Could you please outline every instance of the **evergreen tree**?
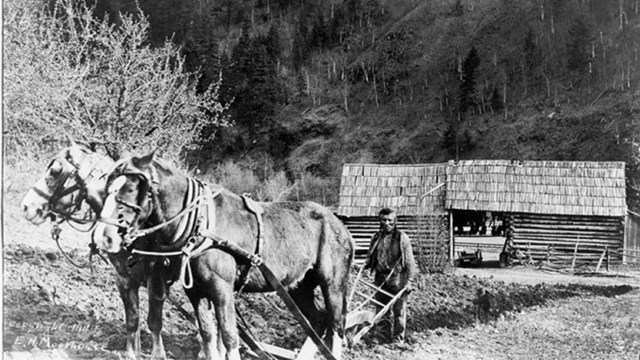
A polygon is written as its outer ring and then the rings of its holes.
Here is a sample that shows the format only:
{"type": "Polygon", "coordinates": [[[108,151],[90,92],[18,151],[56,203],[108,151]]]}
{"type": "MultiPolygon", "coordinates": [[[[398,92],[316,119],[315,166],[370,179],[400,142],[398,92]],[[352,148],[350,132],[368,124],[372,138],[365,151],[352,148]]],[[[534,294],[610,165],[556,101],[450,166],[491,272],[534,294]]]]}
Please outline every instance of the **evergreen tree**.
{"type": "Polygon", "coordinates": [[[312,30],[310,42],[311,46],[316,48],[320,50],[326,46],[328,37],[327,33],[328,33],[324,18],[321,8],[318,8],[316,14],[315,21],[312,30]]]}
{"type": "Polygon", "coordinates": [[[456,0],[456,2],[453,6],[451,11],[451,15],[457,17],[462,16],[464,13],[464,8],[461,2],[461,0],[456,0]]]}
{"type": "Polygon", "coordinates": [[[306,63],[309,58],[309,52],[307,38],[307,29],[303,22],[299,21],[294,35],[293,42],[293,50],[292,59],[294,68],[298,69],[306,63]]]}
{"type": "Polygon", "coordinates": [[[523,49],[522,53],[525,67],[525,76],[529,77],[533,74],[533,70],[537,65],[537,51],[536,46],[534,42],[534,37],[532,29],[528,29],[524,39],[523,49]]]}
{"type": "Polygon", "coordinates": [[[353,26],[357,26],[360,18],[362,14],[362,5],[361,0],[345,0],[343,4],[345,10],[345,14],[347,14],[348,19],[349,23],[353,26]]]}
{"type": "Polygon", "coordinates": [[[341,7],[336,7],[333,18],[330,21],[328,33],[329,41],[328,48],[338,44],[343,40],[347,33],[347,29],[349,26],[346,20],[345,10],[341,7]]]}
{"type": "Polygon", "coordinates": [[[590,54],[591,44],[594,38],[591,29],[591,27],[587,20],[582,16],[577,16],[571,24],[568,30],[567,57],[567,69],[582,74],[586,73],[588,69],[590,54]]]}
{"type": "Polygon", "coordinates": [[[250,38],[249,33],[249,28],[246,24],[232,56],[232,63],[229,74],[226,78],[230,79],[228,88],[234,101],[231,107],[231,115],[239,131],[226,141],[236,144],[236,151],[241,152],[248,150],[248,146],[255,147],[257,143],[267,143],[268,134],[273,125],[274,115],[284,101],[283,90],[283,85],[278,76],[275,61],[268,48],[273,45],[271,36],[250,38]]]}
{"type": "Polygon", "coordinates": [[[474,103],[473,96],[475,89],[476,82],[475,81],[475,71],[479,64],[480,60],[476,49],[473,46],[462,64],[462,80],[460,84],[459,99],[459,108],[461,113],[463,113],[474,103]]]}
{"type": "Polygon", "coordinates": [[[500,92],[496,86],[494,86],[491,93],[490,100],[490,105],[493,112],[496,112],[502,109],[504,104],[503,105],[503,100],[502,96],[500,92]]]}
{"type": "Polygon", "coordinates": [[[266,48],[267,52],[271,58],[275,61],[279,60],[282,53],[281,37],[278,29],[279,25],[277,22],[272,24],[267,35],[266,41],[266,48]]]}

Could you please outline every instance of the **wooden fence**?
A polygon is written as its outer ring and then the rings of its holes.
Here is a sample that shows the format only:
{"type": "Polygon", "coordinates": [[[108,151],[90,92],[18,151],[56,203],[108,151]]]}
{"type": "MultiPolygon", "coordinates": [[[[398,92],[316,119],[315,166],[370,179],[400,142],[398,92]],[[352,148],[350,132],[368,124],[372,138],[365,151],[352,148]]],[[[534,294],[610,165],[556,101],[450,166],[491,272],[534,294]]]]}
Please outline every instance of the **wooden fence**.
{"type": "Polygon", "coordinates": [[[574,263],[594,263],[599,261],[606,249],[612,263],[620,263],[622,259],[623,240],[624,236],[623,218],[611,217],[563,216],[532,214],[514,214],[514,232],[513,237],[516,248],[531,255],[533,259],[540,260],[547,259],[552,251],[554,260],[569,264],[574,263]]]}
{"type": "Polygon", "coordinates": [[[640,264],[640,214],[630,211],[629,210],[625,223],[625,230],[623,256],[623,261],[626,263],[631,263],[640,264]]]}

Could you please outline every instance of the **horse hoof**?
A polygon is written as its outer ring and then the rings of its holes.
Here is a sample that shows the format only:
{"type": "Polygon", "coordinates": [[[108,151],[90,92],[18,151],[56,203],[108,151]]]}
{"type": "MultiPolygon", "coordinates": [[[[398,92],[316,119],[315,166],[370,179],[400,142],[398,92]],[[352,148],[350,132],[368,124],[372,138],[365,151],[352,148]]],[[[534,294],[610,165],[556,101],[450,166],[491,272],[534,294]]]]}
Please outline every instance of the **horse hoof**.
{"type": "Polygon", "coordinates": [[[136,354],[132,352],[127,352],[124,358],[127,360],[138,360],[142,358],[136,354]]]}
{"type": "Polygon", "coordinates": [[[200,350],[198,354],[196,359],[199,360],[205,360],[206,358],[205,352],[202,350],[200,350]]]}
{"type": "Polygon", "coordinates": [[[163,350],[163,352],[153,353],[151,355],[151,360],[167,360],[166,354],[163,350]]]}

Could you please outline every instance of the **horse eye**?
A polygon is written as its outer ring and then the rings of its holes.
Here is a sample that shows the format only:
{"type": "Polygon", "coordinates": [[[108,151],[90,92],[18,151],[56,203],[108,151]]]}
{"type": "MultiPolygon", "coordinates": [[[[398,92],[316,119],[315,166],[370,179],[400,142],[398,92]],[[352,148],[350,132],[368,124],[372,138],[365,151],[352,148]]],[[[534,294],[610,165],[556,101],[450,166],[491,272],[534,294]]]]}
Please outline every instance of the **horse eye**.
{"type": "Polygon", "coordinates": [[[61,167],[58,164],[54,164],[50,169],[50,175],[54,177],[56,177],[60,175],[62,171],[61,167]]]}

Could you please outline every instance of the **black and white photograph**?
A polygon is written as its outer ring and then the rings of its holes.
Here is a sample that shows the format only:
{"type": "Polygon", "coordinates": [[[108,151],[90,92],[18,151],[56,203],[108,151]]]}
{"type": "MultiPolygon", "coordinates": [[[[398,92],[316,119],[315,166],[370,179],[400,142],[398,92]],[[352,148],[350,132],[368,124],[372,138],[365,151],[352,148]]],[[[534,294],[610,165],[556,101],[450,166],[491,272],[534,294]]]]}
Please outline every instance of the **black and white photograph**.
{"type": "Polygon", "coordinates": [[[3,0],[2,5],[2,334],[2,360],[583,360],[640,360],[640,0],[3,0]]]}

